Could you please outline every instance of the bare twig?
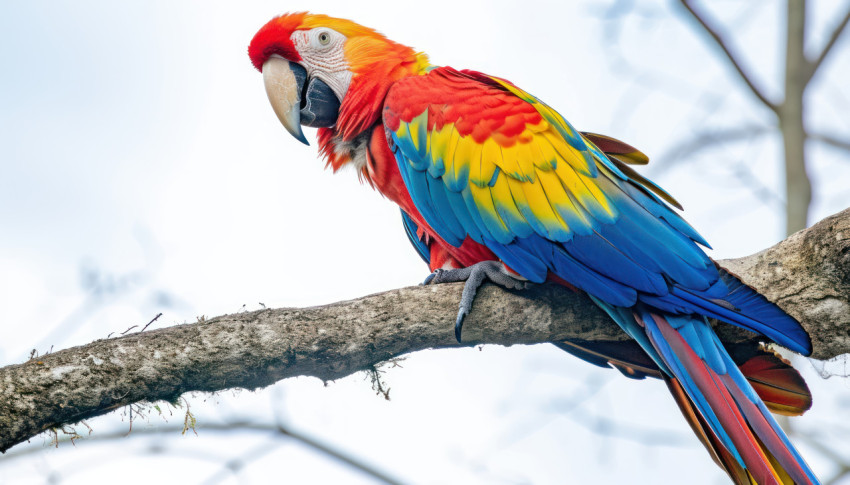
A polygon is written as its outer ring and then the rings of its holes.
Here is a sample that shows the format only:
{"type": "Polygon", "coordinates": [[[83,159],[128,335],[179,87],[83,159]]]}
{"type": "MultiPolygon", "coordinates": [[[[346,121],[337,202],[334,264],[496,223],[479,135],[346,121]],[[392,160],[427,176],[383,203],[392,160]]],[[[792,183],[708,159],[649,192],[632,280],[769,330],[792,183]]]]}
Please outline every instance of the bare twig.
{"type": "Polygon", "coordinates": [[[757,87],[752,77],[744,68],[742,62],[729,44],[720,33],[712,24],[705,15],[697,11],[693,6],[691,0],[680,0],[680,2],[691,15],[713,39],[723,52],[741,78],[753,93],[762,103],[773,111],[778,113],[779,108],[777,104],[767,98],[761,88],[757,87]]]}
{"type": "MultiPolygon", "coordinates": [[[[298,431],[281,424],[236,421],[228,423],[206,423],[197,427],[204,433],[257,432],[265,432],[277,437],[286,437],[331,458],[341,462],[369,476],[382,483],[391,484],[397,484],[401,482],[373,466],[332,445],[312,437],[306,433],[298,431]]],[[[142,428],[133,432],[133,437],[150,436],[162,436],[177,435],[183,432],[183,424],[168,424],[152,428],[142,428]]],[[[44,448],[42,445],[29,445],[10,452],[3,457],[3,463],[42,452],[44,448]]],[[[115,432],[97,433],[85,438],[83,442],[106,442],[124,440],[128,434],[120,430],[115,432]]],[[[82,436],[65,433],[60,437],[57,432],[55,439],[51,442],[51,446],[82,439],[82,436]]],[[[257,458],[252,453],[251,458],[257,458]]]]}
{"type": "Polygon", "coordinates": [[[825,444],[822,436],[814,435],[810,432],[802,432],[795,430],[793,437],[804,440],[807,444],[815,449],[838,467],[838,470],[829,478],[822,480],[823,485],[832,485],[837,484],[843,478],[850,474],[850,457],[845,457],[838,453],[831,447],[825,444]]]}
{"type": "MultiPolygon", "coordinates": [[[[201,482],[201,485],[212,485],[223,482],[229,477],[237,473],[251,463],[278,449],[283,443],[266,443],[264,442],[237,457],[228,459],[219,470],[214,473],[205,480],[201,482]]],[[[272,439],[277,441],[276,437],[272,439]]]]}
{"type": "Polygon", "coordinates": [[[392,484],[397,484],[402,483],[384,473],[370,466],[365,465],[362,461],[357,460],[329,445],[321,442],[311,437],[278,424],[278,432],[287,436],[291,437],[308,446],[350,466],[377,479],[383,483],[392,484]]]}
{"type": "Polygon", "coordinates": [[[697,132],[692,136],[674,145],[657,159],[654,166],[671,164],[680,160],[693,160],[696,154],[703,150],[726,143],[733,143],[743,141],[748,141],[774,130],[774,127],[762,125],[743,125],[730,128],[705,129],[697,132]]]}
{"type": "Polygon", "coordinates": [[[812,134],[807,135],[809,139],[820,142],[833,147],[843,150],[850,151],[850,140],[846,139],[842,139],[833,135],[816,133],[812,134]]]}
{"type": "Polygon", "coordinates": [[[755,197],[765,204],[778,208],[784,211],[786,205],[784,199],[778,194],[772,190],[769,186],[765,185],[759,177],[757,177],[745,162],[740,161],[731,168],[733,175],[746,187],[750,187],[755,197]]]}
{"type": "Polygon", "coordinates": [[[850,5],[848,8],[840,22],[837,24],[820,53],[814,60],[809,63],[809,68],[806,74],[806,81],[811,80],[818,71],[820,67],[832,50],[837,41],[845,30],[850,20],[850,5]]]}
{"type": "Polygon", "coordinates": [[[164,314],[160,312],[141,329],[140,332],[144,332],[150,325],[158,320],[158,319],[164,314]]]}

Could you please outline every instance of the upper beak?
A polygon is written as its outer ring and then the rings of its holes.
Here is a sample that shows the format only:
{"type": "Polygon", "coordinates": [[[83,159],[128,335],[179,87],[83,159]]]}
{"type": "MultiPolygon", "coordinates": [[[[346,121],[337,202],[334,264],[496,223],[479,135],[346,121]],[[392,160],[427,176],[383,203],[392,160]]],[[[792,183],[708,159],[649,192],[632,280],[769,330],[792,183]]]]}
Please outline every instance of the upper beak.
{"type": "Polygon", "coordinates": [[[303,143],[309,145],[301,129],[301,125],[317,127],[330,127],[335,125],[339,111],[340,103],[335,94],[327,84],[315,77],[308,80],[306,69],[301,65],[287,61],[281,57],[275,56],[269,58],[263,65],[262,73],[267,94],[275,113],[283,125],[292,136],[303,143]]]}
{"type": "Polygon", "coordinates": [[[298,140],[305,144],[309,145],[302,131],[300,124],[300,110],[301,90],[304,80],[299,83],[288,61],[280,57],[271,57],[263,65],[262,72],[267,95],[275,113],[288,132],[298,140]]]}

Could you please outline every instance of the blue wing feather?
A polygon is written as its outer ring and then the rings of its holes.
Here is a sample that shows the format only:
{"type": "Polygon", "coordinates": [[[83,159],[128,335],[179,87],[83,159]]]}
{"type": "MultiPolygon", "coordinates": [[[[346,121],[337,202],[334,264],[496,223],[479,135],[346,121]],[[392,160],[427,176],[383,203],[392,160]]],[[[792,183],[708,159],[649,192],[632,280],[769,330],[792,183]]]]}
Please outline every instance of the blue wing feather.
{"type": "MultiPolygon", "coordinates": [[[[546,190],[559,190],[550,175],[565,170],[539,160],[532,161],[540,172],[531,179],[511,179],[507,200],[504,185],[498,198],[486,192],[511,176],[497,165],[491,174],[476,165],[474,187],[470,177],[470,164],[483,164],[480,155],[471,156],[470,160],[434,160],[440,156],[453,156],[431,148],[426,116],[421,114],[401,131],[388,131],[404,181],[418,210],[433,229],[450,244],[458,247],[466,236],[484,245],[518,273],[532,281],[544,281],[551,272],[609,305],[629,307],[641,302],[672,314],[701,313],[756,331],[796,351],[807,353],[811,348],[809,337],[795,320],[745,286],[721,276],[712,260],[697,245],[708,245],[700,235],[658,197],[625,174],[594,145],[586,142],[572,126],[548,107],[537,109],[576,152],[568,154],[554,145],[562,156],[579,157],[572,161],[556,160],[585,175],[576,177],[581,197],[563,184],[566,196],[551,198],[551,209],[558,212],[562,223],[541,220],[517,184],[546,184],[546,190]],[[503,205],[514,203],[513,209],[503,205]]],[[[470,142],[454,128],[449,146],[470,142]]],[[[493,101],[486,97],[471,97],[461,102],[482,103],[493,101]]],[[[508,160],[508,166],[527,171],[530,165],[508,160]]],[[[545,157],[542,146],[527,151],[530,156],[545,157]]],[[[426,75],[450,76],[451,72],[437,68],[426,75]]],[[[525,102],[545,106],[529,94],[522,98],[525,102]]],[[[705,336],[695,340],[692,330],[685,330],[693,341],[704,344],[705,336]]],[[[516,95],[517,90],[501,84],[516,95]]],[[[428,109],[442,109],[433,103],[428,109]]],[[[494,109],[489,104],[480,109],[494,109]]]]}
{"type": "Polygon", "coordinates": [[[401,213],[404,229],[409,240],[421,258],[426,264],[430,264],[430,251],[428,245],[418,237],[417,233],[418,231],[418,227],[414,221],[402,210],[401,213]]]}
{"type": "Polygon", "coordinates": [[[456,216],[449,201],[446,186],[434,178],[429,176],[427,177],[420,177],[427,182],[429,192],[430,202],[433,207],[433,213],[434,217],[438,217],[450,233],[454,236],[453,240],[458,241],[462,241],[465,237],[467,232],[456,216]]]}

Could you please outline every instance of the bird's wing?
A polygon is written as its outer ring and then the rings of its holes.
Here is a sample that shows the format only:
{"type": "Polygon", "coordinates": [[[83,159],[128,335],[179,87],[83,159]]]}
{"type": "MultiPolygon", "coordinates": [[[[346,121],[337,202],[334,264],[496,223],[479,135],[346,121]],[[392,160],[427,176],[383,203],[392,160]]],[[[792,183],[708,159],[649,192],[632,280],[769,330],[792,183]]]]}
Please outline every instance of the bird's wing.
{"type": "Polygon", "coordinates": [[[764,324],[734,305],[719,301],[729,292],[714,263],[697,244],[708,246],[704,239],[663,201],[673,199],[656,185],[632,171],[626,163],[640,163],[646,157],[619,141],[623,160],[605,155],[592,140],[608,141],[599,135],[584,136],[549,106],[505,80],[474,72],[441,67],[421,76],[407,77],[392,86],[384,104],[383,121],[403,178],[413,201],[427,223],[449,244],[459,246],[466,237],[486,246],[512,269],[531,281],[542,282],[552,273],[608,304],[628,308],[640,300],[669,313],[705,313],[757,331],[792,349],[805,352],[800,343],[809,337],[790,316],[779,324],[764,324]]]}

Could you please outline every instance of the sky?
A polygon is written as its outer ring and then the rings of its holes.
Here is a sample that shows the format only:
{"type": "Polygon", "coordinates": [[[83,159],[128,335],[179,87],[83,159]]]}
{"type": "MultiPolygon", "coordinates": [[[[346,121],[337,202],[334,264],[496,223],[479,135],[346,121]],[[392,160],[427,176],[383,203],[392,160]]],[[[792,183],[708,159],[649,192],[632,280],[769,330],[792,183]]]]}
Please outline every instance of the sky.
{"type": "MultiPolygon", "coordinates": [[[[0,5],[0,222],[0,365],[25,361],[30,352],[80,345],[164,314],[154,325],[163,327],[236,311],[324,304],[421,282],[428,272],[405,238],[397,209],[347,172],[332,174],[317,157],[313,130],[305,129],[311,147],[300,145],[281,127],[268,104],[260,76],[247,60],[246,47],[257,28],[285,9],[310,10],[356,20],[429,54],[434,64],[474,69],[507,78],[547,102],[582,130],[609,134],[637,146],[654,160],[646,172],[684,204],[686,217],[712,244],[715,259],[747,255],[782,240],[781,187],[779,140],[772,134],[699,152],[670,155],[678,144],[705,130],[719,133],[732,127],[771,126],[768,112],[751,99],[700,35],[664,2],[643,2],[633,9],[604,7],[624,2],[494,2],[432,2],[409,9],[399,2],[314,1],[301,5],[277,2],[31,2],[0,5]]],[[[362,373],[326,385],[313,378],[290,379],[259,392],[235,391],[185,397],[198,420],[198,436],[135,437],[51,448],[42,436],[27,444],[44,450],[0,463],[0,483],[98,483],[132,469],[125,482],[263,483],[272,476],[298,483],[373,483],[367,478],[296,443],[256,433],[205,433],[204,424],[243,420],[273,423],[276,418],[358,457],[406,483],[670,483],[687,473],[692,483],[724,483],[724,476],[692,437],[661,382],[635,382],[589,366],[549,346],[421,351],[385,373],[392,400],[377,396],[362,373]],[[244,455],[250,465],[221,474],[222,462],[244,455]]],[[[781,8],[758,3],[716,2],[710,11],[736,37],[735,45],[771,96],[781,94],[781,8]]],[[[811,89],[808,125],[850,138],[847,35],[811,89]]],[[[812,174],[817,192],[811,215],[813,222],[849,206],[850,154],[812,144],[812,174]]],[[[798,422],[804,429],[821,430],[850,407],[848,379],[814,380],[816,409],[798,422]]],[[[816,1],[810,20],[812,49],[821,44],[840,4],[816,1]]],[[[127,412],[90,420],[95,435],[128,428],[127,412]]],[[[181,409],[166,417],[152,415],[133,427],[148,431],[183,420],[181,409]]],[[[816,470],[830,471],[829,464],[799,445],[816,470]]]]}

